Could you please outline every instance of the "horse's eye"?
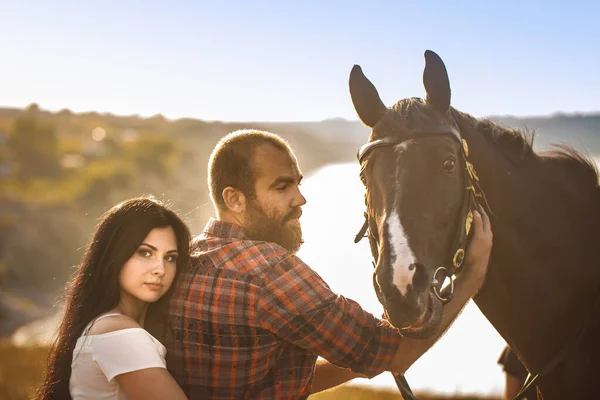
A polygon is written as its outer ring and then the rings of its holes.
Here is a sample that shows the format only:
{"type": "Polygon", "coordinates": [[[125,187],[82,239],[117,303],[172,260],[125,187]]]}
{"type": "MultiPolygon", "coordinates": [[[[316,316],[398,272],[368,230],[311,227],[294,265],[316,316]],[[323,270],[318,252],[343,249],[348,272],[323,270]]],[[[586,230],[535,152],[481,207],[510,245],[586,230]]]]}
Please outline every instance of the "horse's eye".
{"type": "Polygon", "coordinates": [[[446,159],[443,165],[443,169],[444,171],[449,173],[454,171],[455,167],[455,160],[453,159],[446,159]]]}
{"type": "Polygon", "coordinates": [[[366,185],[367,187],[367,180],[363,169],[360,173],[360,179],[365,187],[366,185]]]}

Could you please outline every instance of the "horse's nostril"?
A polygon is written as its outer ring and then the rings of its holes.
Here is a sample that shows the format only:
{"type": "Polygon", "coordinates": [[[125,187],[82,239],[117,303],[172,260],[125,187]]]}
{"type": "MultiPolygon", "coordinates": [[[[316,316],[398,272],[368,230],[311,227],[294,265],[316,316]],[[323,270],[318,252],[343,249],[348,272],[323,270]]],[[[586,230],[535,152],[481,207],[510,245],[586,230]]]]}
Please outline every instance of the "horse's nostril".
{"type": "Polygon", "coordinates": [[[383,286],[380,282],[377,274],[373,274],[373,280],[376,290],[376,293],[380,302],[384,300],[387,302],[391,301],[395,301],[398,296],[399,292],[397,292],[394,288],[389,286],[385,288],[383,286]]]}
{"type": "Polygon", "coordinates": [[[414,263],[409,266],[409,269],[416,271],[413,276],[412,283],[414,291],[418,293],[426,289],[428,285],[427,275],[425,266],[420,263],[414,263]]]}
{"type": "Polygon", "coordinates": [[[420,263],[414,263],[409,266],[410,271],[411,270],[413,270],[415,268],[424,268],[424,265],[420,263]]]}

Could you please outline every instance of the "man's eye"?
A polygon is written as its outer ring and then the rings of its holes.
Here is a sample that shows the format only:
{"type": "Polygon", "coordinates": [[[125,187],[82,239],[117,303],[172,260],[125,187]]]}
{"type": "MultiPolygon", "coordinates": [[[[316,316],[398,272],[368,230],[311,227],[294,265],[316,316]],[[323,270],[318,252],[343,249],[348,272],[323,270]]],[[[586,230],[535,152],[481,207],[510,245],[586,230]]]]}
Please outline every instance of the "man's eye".
{"type": "Polygon", "coordinates": [[[279,187],[278,186],[277,190],[282,191],[284,191],[287,187],[287,185],[284,185],[279,187]]]}

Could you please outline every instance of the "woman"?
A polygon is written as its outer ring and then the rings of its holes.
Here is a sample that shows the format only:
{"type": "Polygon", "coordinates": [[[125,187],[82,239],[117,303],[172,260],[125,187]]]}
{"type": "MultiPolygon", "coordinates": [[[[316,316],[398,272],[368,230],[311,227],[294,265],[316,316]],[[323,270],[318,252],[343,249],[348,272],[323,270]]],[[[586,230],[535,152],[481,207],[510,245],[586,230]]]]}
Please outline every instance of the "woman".
{"type": "Polygon", "coordinates": [[[169,300],[171,284],[187,263],[190,237],[189,229],[175,213],[153,198],[142,197],[125,201],[110,209],[102,219],[79,267],[67,290],[65,312],[56,342],[50,352],[45,379],[38,395],[38,400],[71,399],[186,399],[185,395],[165,367],[165,347],[144,328],[145,322],[159,328],[163,319],[158,311],[165,308],[159,304],[169,300]]]}

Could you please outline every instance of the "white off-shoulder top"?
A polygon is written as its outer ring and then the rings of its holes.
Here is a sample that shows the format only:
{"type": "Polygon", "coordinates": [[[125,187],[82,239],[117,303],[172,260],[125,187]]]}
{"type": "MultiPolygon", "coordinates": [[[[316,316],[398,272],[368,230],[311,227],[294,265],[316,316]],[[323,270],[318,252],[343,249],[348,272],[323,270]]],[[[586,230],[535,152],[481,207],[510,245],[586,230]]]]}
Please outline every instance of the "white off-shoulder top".
{"type": "Polygon", "coordinates": [[[160,342],[144,329],[140,328],[131,328],[95,335],[88,335],[88,331],[94,323],[100,319],[121,314],[105,314],[90,322],[76,343],[71,366],[72,370],[69,385],[70,393],[73,400],[121,400],[128,399],[127,395],[121,390],[115,377],[121,374],[148,368],[166,368],[166,349],[160,342]]]}

